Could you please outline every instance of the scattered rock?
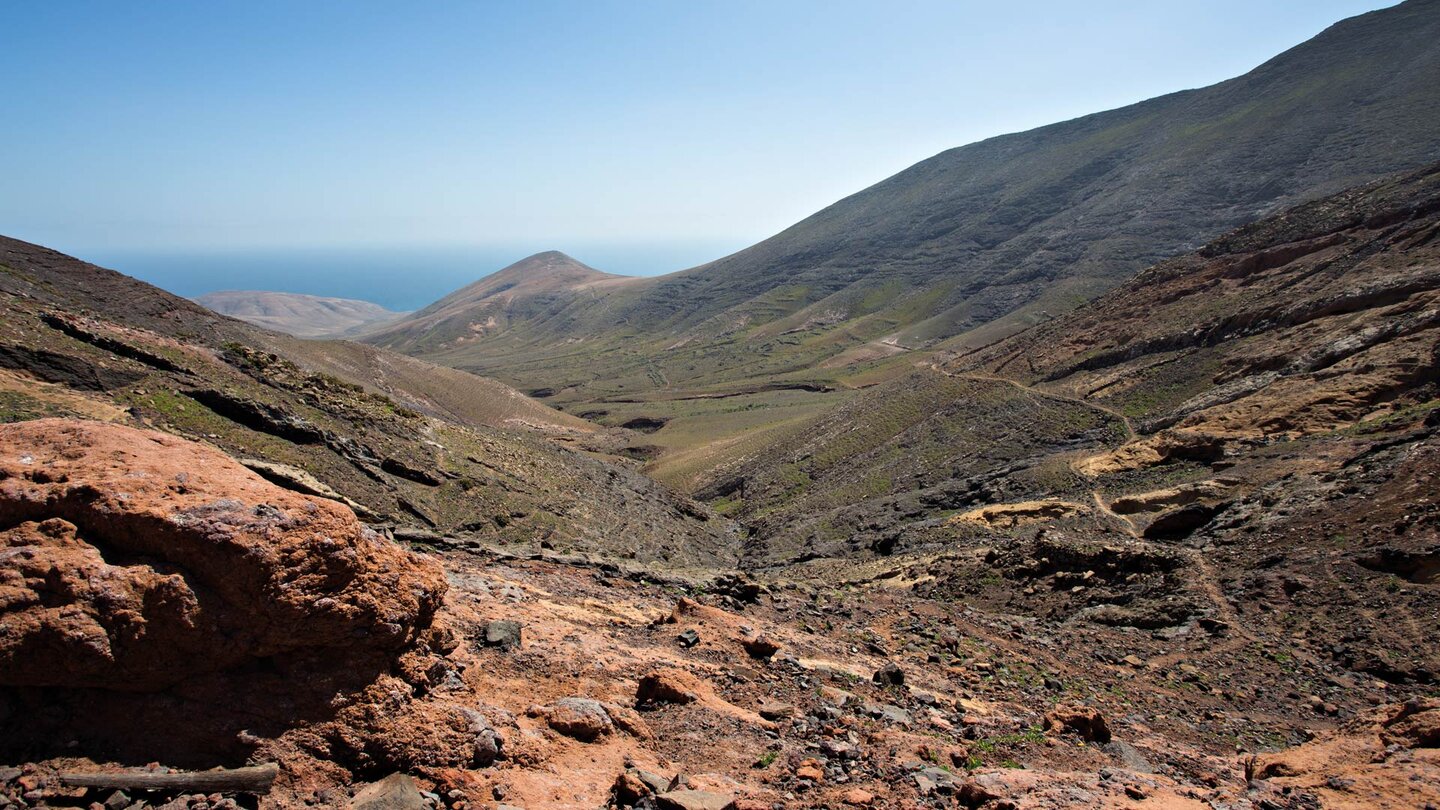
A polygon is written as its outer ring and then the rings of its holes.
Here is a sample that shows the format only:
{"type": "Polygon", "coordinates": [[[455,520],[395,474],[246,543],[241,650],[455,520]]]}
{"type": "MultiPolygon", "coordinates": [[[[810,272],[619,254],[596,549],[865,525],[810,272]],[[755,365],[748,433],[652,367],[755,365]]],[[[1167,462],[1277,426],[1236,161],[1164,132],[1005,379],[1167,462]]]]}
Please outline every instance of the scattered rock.
{"type": "Polygon", "coordinates": [[[757,710],[761,717],[770,720],[779,720],[787,718],[794,714],[795,708],[791,704],[763,697],[757,710]]]}
{"type": "Polygon", "coordinates": [[[758,659],[768,659],[772,657],[781,649],[781,645],[767,635],[762,634],[754,637],[745,639],[742,643],[747,653],[751,656],[758,659]]]}
{"type": "Polygon", "coordinates": [[[873,674],[873,681],[878,684],[885,685],[903,685],[905,681],[905,676],[903,670],[891,660],[885,664],[873,674]]]}
{"type": "Polygon", "coordinates": [[[681,789],[662,794],[658,797],[658,806],[664,810],[735,810],[735,796],[707,791],[681,789]]]}
{"type": "Polygon", "coordinates": [[[427,806],[425,801],[412,778],[405,774],[395,773],[377,782],[367,785],[358,791],[350,803],[351,810],[426,810],[427,806]]]}
{"type": "Polygon", "coordinates": [[[641,678],[637,688],[636,701],[637,707],[651,707],[661,704],[687,704],[697,700],[697,694],[691,682],[693,678],[675,670],[663,670],[650,673],[641,678]]]}
{"type": "Polygon", "coordinates": [[[761,595],[766,591],[763,586],[738,574],[726,574],[716,579],[711,585],[710,590],[717,594],[734,600],[739,603],[746,604],[758,603],[761,595]]]}
{"type": "Polygon", "coordinates": [[[1052,733],[1074,732],[1087,741],[1105,743],[1111,741],[1111,733],[1103,716],[1097,709],[1087,706],[1061,704],[1046,714],[1045,719],[1046,731],[1052,733]]]}
{"type": "Polygon", "coordinates": [[[824,772],[823,768],[818,760],[811,758],[803,761],[796,767],[795,774],[797,778],[815,782],[819,782],[824,781],[824,772]]]}
{"type": "Polygon", "coordinates": [[[519,621],[505,620],[494,620],[485,625],[483,633],[484,646],[495,647],[505,651],[520,649],[522,644],[522,625],[519,621]]]}
{"type": "Polygon", "coordinates": [[[610,716],[599,702],[591,699],[576,697],[569,697],[557,701],[552,705],[542,709],[544,717],[551,728],[564,735],[587,742],[594,740],[613,731],[614,725],[610,716]]]}

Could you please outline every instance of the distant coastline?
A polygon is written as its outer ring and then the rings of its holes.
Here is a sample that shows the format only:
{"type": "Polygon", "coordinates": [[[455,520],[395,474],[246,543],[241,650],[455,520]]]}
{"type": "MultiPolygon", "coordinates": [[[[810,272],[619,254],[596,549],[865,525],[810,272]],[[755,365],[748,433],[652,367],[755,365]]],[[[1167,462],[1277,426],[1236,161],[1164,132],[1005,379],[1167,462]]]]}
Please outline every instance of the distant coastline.
{"type": "Polygon", "coordinates": [[[215,291],[240,289],[298,293],[369,301],[397,312],[418,309],[539,249],[562,249],[599,269],[623,275],[655,275],[691,267],[717,258],[743,246],[743,239],[732,243],[704,242],[649,244],[554,245],[446,247],[383,247],[371,249],[315,248],[236,250],[149,250],[90,248],[71,251],[97,264],[130,275],[181,296],[193,298],[215,291]]]}

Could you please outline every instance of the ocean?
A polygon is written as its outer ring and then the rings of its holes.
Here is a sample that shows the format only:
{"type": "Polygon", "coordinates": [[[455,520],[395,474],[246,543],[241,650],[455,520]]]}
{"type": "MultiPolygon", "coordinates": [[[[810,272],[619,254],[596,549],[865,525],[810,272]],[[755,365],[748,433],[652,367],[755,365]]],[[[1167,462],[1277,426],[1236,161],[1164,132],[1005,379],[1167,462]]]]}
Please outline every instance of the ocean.
{"type": "Polygon", "coordinates": [[[218,290],[267,290],[367,300],[395,311],[416,310],[453,291],[525,257],[549,249],[558,249],[597,269],[625,275],[654,275],[693,267],[743,248],[743,243],[687,242],[654,244],[606,244],[566,246],[514,246],[260,249],[254,250],[175,250],[97,249],[69,251],[81,259],[125,273],[176,294],[191,298],[218,290]]]}

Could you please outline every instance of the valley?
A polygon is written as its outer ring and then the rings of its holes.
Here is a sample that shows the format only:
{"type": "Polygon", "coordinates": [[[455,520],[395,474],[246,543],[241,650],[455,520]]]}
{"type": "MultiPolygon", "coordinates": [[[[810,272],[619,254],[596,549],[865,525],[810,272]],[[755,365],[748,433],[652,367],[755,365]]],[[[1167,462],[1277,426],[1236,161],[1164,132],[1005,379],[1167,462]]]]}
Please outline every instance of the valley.
{"type": "Polygon", "coordinates": [[[663,277],[605,273],[557,250],[534,254],[409,314],[348,300],[244,291],[193,301],[41,245],[0,236],[0,808],[107,810],[560,810],[801,810],[805,808],[1432,808],[1440,795],[1440,125],[1440,1],[1414,0],[1349,19],[1230,81],[943,152],[729,257],[663,277]]]}

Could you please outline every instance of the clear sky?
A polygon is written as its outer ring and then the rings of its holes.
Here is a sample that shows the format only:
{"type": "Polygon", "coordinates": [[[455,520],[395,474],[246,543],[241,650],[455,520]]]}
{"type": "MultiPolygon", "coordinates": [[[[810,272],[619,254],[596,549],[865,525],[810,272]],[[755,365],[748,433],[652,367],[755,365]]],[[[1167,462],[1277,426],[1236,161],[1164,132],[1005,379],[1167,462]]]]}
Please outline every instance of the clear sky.
{"type": "Polygon", "coordinates": [[[1391,4],[1380,0],[1125,0],[980,2],[907,0],[514,0],[510,2],[230,0],[14,0],[0,3],[0,69],[9,112],[0,133],[0,232],[72,251],[525,244],[540,250],[580,243],[745,245],[940,150],[1238,75],[1343,17],[1391,4]]]}

